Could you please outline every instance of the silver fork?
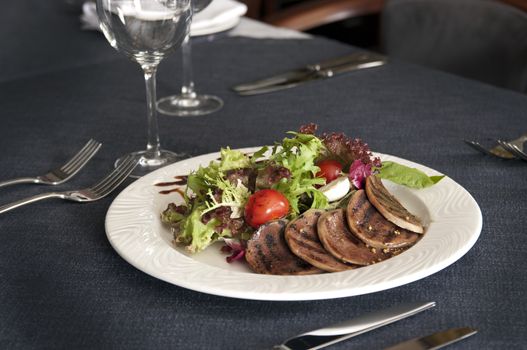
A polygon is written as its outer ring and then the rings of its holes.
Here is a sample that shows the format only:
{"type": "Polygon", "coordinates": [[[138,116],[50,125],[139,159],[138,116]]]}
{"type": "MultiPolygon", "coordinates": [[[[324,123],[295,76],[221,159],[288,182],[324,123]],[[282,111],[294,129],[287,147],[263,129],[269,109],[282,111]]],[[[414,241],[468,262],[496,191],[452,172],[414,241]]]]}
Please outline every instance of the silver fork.
{"type": "Polygon", "coordinates": [[[527,154],[518,147],[518,145],[510,142],[506,142],[501,140],[497,140],[498,144],[499,144],[506,150],[518,158],[527,161],[527,154]]]}
{"type": "MultiPolygon", "coordinates": [[[[478,151],[487,155],[493,156],[504,159],[513,159],[517,158],[516,153],[512,152],[504,147],[500,144],[490,149],[484,148],[478,141],[463,140],[465,143],[478,151]]],[[[507,142],[515,146],[521,150],[523,148],[523,144],[527,141],[527,133],[514,140],[507,142]]]]}
{"type": "Polygon", "coordinates": [[[138,163],[138,159],[135,157],[130,155],[123,160],[120,165],[105,177],[93,186],[79,190],[59,192],[53,192],[41,194],[30,197],[7,204],[0,207],[0,214],[21,206],[41,200],[49,198],[58,198],[78,202],[90,202],[98,200],[106,196],[122,183],[134,169],[138,163]]]}
{"type": "Polygon", "coordinates": [[[102,144],[94,139],[90,139],[81,150],[80,150],[67,162],[63,165],[54,169],[43,175],[35,177],[28,177],[18,178],[1,182],[0,183],[0,187],[8,186],[13,184],[32,183],[50,185],[57,185],[65,182],[71,178],[86,165],[89,160],[97,153],[102,144]]]}

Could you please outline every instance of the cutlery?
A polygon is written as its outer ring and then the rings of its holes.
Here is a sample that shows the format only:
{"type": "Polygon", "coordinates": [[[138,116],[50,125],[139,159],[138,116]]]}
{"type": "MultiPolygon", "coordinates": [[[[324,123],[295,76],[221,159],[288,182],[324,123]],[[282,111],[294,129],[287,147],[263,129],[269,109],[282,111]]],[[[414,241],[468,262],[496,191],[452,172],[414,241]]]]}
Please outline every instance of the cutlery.
{"type": "Polygon", "coordinates": [[[110,173],[94,185],[85,189],[70,191],[45,193],[30,197],[10,203],[0,207],[0,214],[1,214],[10,210],[30,203],[49,198],[57,198],[79,202],[90,202],[98,200],[106,196],[122,183],[134,169],[138,163],[138,159],[131,155],[129,155],[110,173]]]}
{"type": "MultiPolygon", "coordinates": [[[[475,141],[467,140],[463,140],[466,144],[470,146],[476,150],[487,155],[493,156],[504,159],[516,159],[515,153],[509,151],[499,144],[491,149],[488,149],[482,146],[479,142],[475,141]]],[[[527,133],[518,138],[508,142],[513,145],[520,149],[523,149],[523,145],[527,140],[527,133]]]]}
{"type": "Polygon", "coordinates": [[[30,177],[18,178],[1,182],[0,183],[0,187],[3,187],[15,184],[32,183],[50,185],[57,185],[65,182],[71,178],[87,164],[90,159],[94,156],[102,145],[100,142],[90,139],[81,150],[80,150],[68,161],[63,165],[54,169],[43,175],[35,177],[30,177]]]}
{"type": "Polygon", "coordinates": [[[387,348],[383,350],[426,350],[439,349],[456,342],[471,336],[477,333],[477,330],[469,327],[462,328],[454,328],[439,332],[419,338],[408,340],[387,348]]]}
{"type": "Polygon", "coordinates": [[[279,74],[275,76],[260,80],[244,84],[238,85],[232,88],[239,94],[246,96],[267,93],[294,87],[307,82],[320,79],[326,79],[336,75],[360,69],[369,68],[380,66],[386,63],[386,57],[377,54],[361,52],[359,53],[354,53],[350,55],[329,60],[318,64],[308,65],[302,68],[279,74]]]}
{"type": "Polygon", "coordinates": [[[498,143],[506,150],[518,158],[527,161],[527,153],[523,152],[517,145],[511,142],[506,142],[501,140],[497,140],[498,143]]]}
{"type": "Polygon", "coordinates": [[[298,335],[287,340],[283,344],[275,346],[273,350],[298,350],[319,349],[356,336],[375,329],[414,315],[435,306],[435,302],[430,302],[426,303],[409,303],[403,304],[384,310],[380,310],[348,321],[298,335]]]}

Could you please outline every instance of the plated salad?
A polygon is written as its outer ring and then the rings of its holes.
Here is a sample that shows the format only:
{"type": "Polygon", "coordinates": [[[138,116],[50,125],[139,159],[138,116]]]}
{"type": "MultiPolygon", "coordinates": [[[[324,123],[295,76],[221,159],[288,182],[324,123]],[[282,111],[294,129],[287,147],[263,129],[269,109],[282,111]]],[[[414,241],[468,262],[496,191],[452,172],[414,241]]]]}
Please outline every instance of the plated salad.
{"type": "Polygon", "coordinates": [[[341,133],[324,133],[317,136],[317,126],[312,123],[301,127],[298,132],[290,132],[282,141],[251,154],[228,148],[221,149],[219,159],[189,174],[182,192],[184,204],[171,203],[161,214],[162,221],[171,228],[176,244],[185,246],[190,253],[198,253],[218,241],[223,241],[222,252],[227,253],[227,262],[246,261],[254,272],[269,274],[306,274],[341,271],[375,263],[398,254],[417,242],[425,230],[419,219],[406,210],[385,188],[380,179],[388,179],[396,183],[414,188],[428,187],[441,180],[441,176],[430,177],[418,170],[392,162],[383,162],[372,154],[368,145],[361,140],[350,138],[341,133]]]}

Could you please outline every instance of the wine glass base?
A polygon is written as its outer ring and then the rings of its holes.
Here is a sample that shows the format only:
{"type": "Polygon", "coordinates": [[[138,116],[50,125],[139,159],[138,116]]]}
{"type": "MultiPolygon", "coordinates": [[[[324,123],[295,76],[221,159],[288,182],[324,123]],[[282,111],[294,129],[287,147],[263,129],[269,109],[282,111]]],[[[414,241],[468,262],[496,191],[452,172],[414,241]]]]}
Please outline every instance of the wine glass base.
{"type": "MultiPolygon", "coordinates": [[[[133,178],[138,178],[143,176],[153,171],[173,163],[189,158],[190,156],[186,154],[182,153],[177,153],[165,150],[160,150],[158,155],[154,157],[147,151],[142,151],[134,152],[130,154],[140,159],[139,160],[138,164],[134,170],[129,176],[133,178]]],[[[117,167],[128,154],[116,160],[115,167],[117,167]]]]}
{"type": "Polygon", "coordinates": [[[157,103],[157,110],[161,113],[166,115],[183,117],[200,116],[212,113],[222,108],[223,102],[220,98],[210,95],[195,95],[191,96],[177,95],[170,96],[160,99],[157,103]]]}

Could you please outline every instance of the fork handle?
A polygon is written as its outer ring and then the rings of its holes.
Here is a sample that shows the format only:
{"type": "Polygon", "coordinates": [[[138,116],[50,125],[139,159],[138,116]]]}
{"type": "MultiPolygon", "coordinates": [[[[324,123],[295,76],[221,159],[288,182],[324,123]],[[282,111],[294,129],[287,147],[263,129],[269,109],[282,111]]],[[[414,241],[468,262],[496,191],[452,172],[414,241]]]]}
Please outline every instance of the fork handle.
{"type": "Polygon", "coordinates": [[[18,178],[0,182],[0,187],[5,187],[11,185],[17,184],[32,183],[37,183],[41,182],[37,179],[39,178],[31,178],[27,177],[29,178],[18,178]]]}
{"type": "Polygon", "coordinates": [[[0,214],[24,205],[45,199],[50,198],[65,198],[64,194],[56,192],[50,192],[29,197],[1,206],[0,207],[0,214]]]}

